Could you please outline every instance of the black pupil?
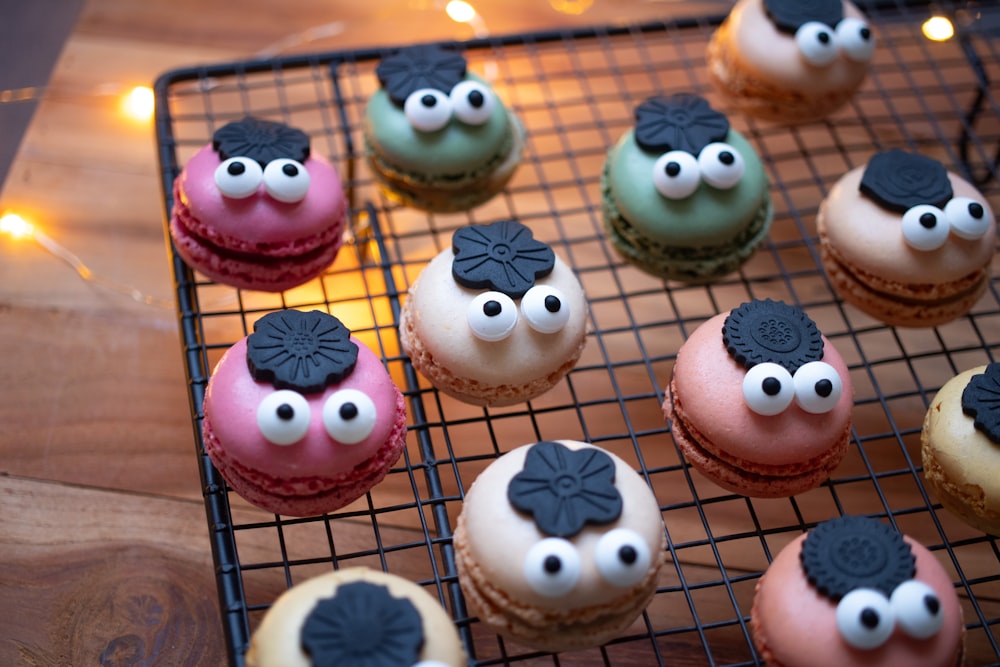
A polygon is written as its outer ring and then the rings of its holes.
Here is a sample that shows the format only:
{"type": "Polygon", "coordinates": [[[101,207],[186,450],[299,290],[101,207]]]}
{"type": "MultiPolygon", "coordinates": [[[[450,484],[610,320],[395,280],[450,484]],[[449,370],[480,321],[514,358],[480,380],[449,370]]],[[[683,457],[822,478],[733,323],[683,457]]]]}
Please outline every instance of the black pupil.
{"type": "Polygon", "coordinates": [[[559,298],[553,295],[547,295],[544,300],[544,306],[547,311],[551,313],[558,313],[561,307],[561,303],[559,298]]]}
{"type": "Polygon", "coordinates": [[[668,176],[673,177],[677,176],[680,172],[681,168],[680,164],[674,161],[672,161],[667,163],[665,167],[665,172],[668,176]]]}
{"type": "Polygon", "coordinates": [[[938,615],[940,608],[940,601],[936,596],[932,595],[926,595],[923,600],[926,609],[933,615],[938,615]]]}
{"type": "Polygon", "coordinates": [[[829,33],[825,32],[820,32],[817,36],[817,40],[822,44],[827,44],[831,41],[831,37],[829,33]]]}
{"type": "Polygon", "coordinates": [[[780,393],[781,389],[781,382],[777,378],[771,377],[767,377],[762,382],[762,391],[769,396],[774,396],[780,393]]]}
{"type": "Polygon", "coordinates": [[[860,620],[863,626],[869,629],[873,629],[878,627],[880,619],[878,614],[874,609],[866,608],[860,613],[860,620]]]}
{"type": "Polygon", "coordinates": [[[624,564],[631,565],[635,563],[638,557],[637,551],[634,547],[627,545],[620,547],[618,554],[619,558],[624,564]]]}
{"type": "Polygon", "coordinates": [[[356,405],[352,402],[345,402],[339,409],[339,416],[346,421],[352,420],[358,416],[359,411],[356,405]]]}
{"type": "Polygon", "coordinates": [[[488,300],[483,306],[483,311],[485,315],[489,317],[493,317],[499,315],[502,310],[502,306],[498,301],[494,300],[488,300]]]}
{"type": "Polygon", "coordinates": [[[870,39],[871,35],[871,31],[868,27],[864,27],[860,29],[860,35],[862,39],[866,41],[870,39]]]}
{"type": "Polygon", "coordinates": [[[289,177],[293,177],[297,176],[299,172],[297,167],[291,163],[287,163],[282,166],[282,171],[285,175],[289,177]]]}
{"type": "Polygon", "coordinates": [[[719,153],[718,158],[721,163],[725,165],[732,165],[735,161],[735,157],[731,152],[727,151],[723,151],[719,153]]]}
{"type": "Polygon", "coordinates": [[[544,569],[547,573],[552,574],[558,573],[562,568],[561,561],[556,555],[549,555],[544,559],[543,566],[544,569]]]}
{"type": "Polygon", "coordinates": [[[294,409],[290,404],[285,403],[278,406],[276,410],[276,413],[279,419],[286,421],[291,420],[295,415],[294,409]]]}
{"type": "Polygon", "coordinates": [[[817,395],[824,398],[830,396],[833,390],[833,383],[827,379],[823,379],[818,381],[817,381],[814,388],[817,395]]]}
{"type": "Polygon", "coordinates": [[[919,219],[919,223],[926,229],[932,229],[936,226],[937,222],[937,217],[932,213],[928,212],[921,215],[919,219]]]}
{"type": "Polygon", "coordinates": [[[468,99],[470,105],[476,108],[480,108],[484,103],[485,99],[483,93],[477,90],[469,92],[468,99]]]}
{"type": "Polygon", "coordinates": [[[435,96],[431,94],[425,94],[421,99],[421,103],[425,106],[430,108],[436,106],[437,100],[435,96]]]}
{"type": "Polygon", "coordinates": [[[974,202],[969,204],[968,209],[969,213],[973,218],[978,219],[982,219],[985,212],[983,206],[978,203],[974,202]]]}
{"type": "Polygon", "coordinates": [[[227,170],[229,174],[233,176],[237,176],[241,175],[246,172],[246,167],[244,163],[236,161],[229,163],[227,170]]]}

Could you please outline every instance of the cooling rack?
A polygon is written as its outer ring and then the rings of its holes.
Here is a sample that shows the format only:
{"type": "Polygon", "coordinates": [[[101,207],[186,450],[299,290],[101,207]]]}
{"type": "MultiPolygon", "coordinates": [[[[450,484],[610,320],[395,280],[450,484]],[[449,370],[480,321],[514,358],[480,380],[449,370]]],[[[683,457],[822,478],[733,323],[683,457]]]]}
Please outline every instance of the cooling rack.
{"type": "Polygon", "coordinates": [[[754,144],[770,175],[776,216],[768,242],[740,272],[703,287],[661,282],[621,262],[601,232],[599,176],[606,149],[632,124],[632,107],[650,95],[692,90],[726,111],[710,86],[702,54],[718,16],[489,38],[457,44],[475,71],[488,79],[529,129],[525,159],[505,193],[466,214],[430,215],[393,205],[379,194],[362,156],[361,124],[365,102],[377,85],[374,68],[384,48],[215,65],[168,72],[156,82],[157,135],[165,214],[171,209],[171,183],[187,159],[224,123],[249,113],[301,127],[342,172],[351,200],[352,238],[322,277],[280,295],[235,290],[191,272],[170,247],[192,416],[226,640],[232,665],[241,665],[250,634],[276,596],[298,581],[333,568],[364,564],[406,576],[440,599],[456,622],[474,665],[749,665],[759,662],[747,632],[754,585],[777,551],[815,523],[842,513],[869,514],[892,523],[933,550],[956,583],[967,626],[967,665],[1000,663],[1000,552],[994,539],[972,530],[941,509],[922,484],[918,434],[926,408],[937,389],[960,370],[997,360],[1000,337],[1000,299],[996,280],[968,316],[935,329],[888,328],[835,298],[819,265],[815,227],[816,207],[836,178],[877,150],[894,147],[923,151],[978,184],[995,210],[1000,210],[996,157],[1000,138],[1000,101],[991,82],[1000,76],[998,9],[983,3],[935,6],[954,18],[959,34],[945,43],[930,42],[919,31],[930,10],[923,3],[889,2],[865,6],[881,42],[868,81],[850,105],[826,121],[787,129],[730,115],[732,125],[754,144]],[[613,451],[640,471],[658,497],[669,540],[669,560],[648,611],[623,635],[602,648],[553,656],[531,651],[490,634],[466,609],[456,579],[450,535],[465,492],[480,471],[499,454],[531,441],[562,438],[587,440],[613,451]],[[379,355],[407,398],[409,429],[404,457],[368,495],[333,515],[295,519],[262,513],[232,494],[204,455],[200,441],[201,404],[209,373],[225,349],[249,332],[258,317],[279,308],[324,309],[338,316],[379,355]],[[722,491],[689,469],[675,447],[659,408],[678,347],[698,324],[749,299],[769,297],[800,305],[848,361],[856,394],[851,450],[826,485],[791,499],[752,500],[722,491]],[[556,388],[531,403],[500,409],[474,408],[440,395],[413,371],[399,347],[396,326],[400,302],[425,263],[447,245],[456,227],[508,218],[523,221],[571,265],[588,293],[590,339],[580,363],[556,388]]]}

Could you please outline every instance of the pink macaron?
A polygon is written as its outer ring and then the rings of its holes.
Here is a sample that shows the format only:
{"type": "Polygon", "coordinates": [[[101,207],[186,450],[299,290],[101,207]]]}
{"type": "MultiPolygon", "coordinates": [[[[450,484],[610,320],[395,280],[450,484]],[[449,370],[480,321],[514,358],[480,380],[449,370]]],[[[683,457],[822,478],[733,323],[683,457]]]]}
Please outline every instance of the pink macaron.
{"type": "Polygon", "coordinates": [[[211,279],[234,287],[276,292],[302,284],[322,273],[334,260],[342,244],[347,204],[338,171],[325,159],[311,153],[309,136],[300,130],[277,122],[248,118],[226,124],[214,133],[212,143],[203,147],[190,160],[174,183],[174,203],[169,228],[177,252],[189,265],[211,279]]]}
{"type": "Polygon", "coordinates": [[[233,490],[253,504],[278,514],[304,516],[333,511],[353,501],[382,480],[405,447],[406,415],[404,399],[377,356],[362,343],[356,340],[338,319],[321,311],[304,312],[289,310],[270,313],[256,322],[253,333],[226,351],[210,377],[204,401],[203,439],[206,453],[233,490]]]}
{"type": "Polygon", "coordinates": [[[691,465],[722,488],[751,497],[787,497],[821,485],[846,454],[850,436],[853,390],[846,363],[803,310],[779,301],[755,300],[713,317],[698,327],[680,348],[663,405],[664,416],[670,421],[673,439],[691,465]]]}

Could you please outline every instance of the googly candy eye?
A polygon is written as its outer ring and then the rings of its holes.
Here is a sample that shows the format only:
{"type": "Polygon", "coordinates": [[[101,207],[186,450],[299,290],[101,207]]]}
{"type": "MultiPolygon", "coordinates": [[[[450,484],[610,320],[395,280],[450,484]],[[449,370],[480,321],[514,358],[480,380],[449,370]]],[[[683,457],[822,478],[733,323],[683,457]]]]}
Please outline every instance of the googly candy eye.
{"type": "Polygon", "coordinates": [[[264,398],[259,404],[256,417],[259,431],[264,438],[273,444],[280,445],[291,445],[302,439],[308,431],[311,417],[310,407],[305,397],[297,392],[285,389],[275,391],[264,398]]]}
{"type": "Polygon", "coordinates": [[[697,159],[689,153],[682,151],[669,151],[658,158],[654,164],[652,177],[654,185],[659,193],[667,199],[677,200],[686,198],[696,191],[700,183],[700,171],[697,159]]]}
{"type": "Polygon", "coordinates": [[[408,96],[404,103],[404,115],[414,129],[425,132],[434,132],[444,127],[449,122],[454,108],[451,100],[444,92],[434,89],[426,88],[415,91],[408,96]]]}
{"type": "Polygon", "coordinates": [[[950,200],[944,208],[944,215],[950,226],[951,231],[961,238],[968,240],[977,240],[985,235],[993,221],[988,218],[985,208],[982,203],[972,199],[963,197],[957,197],[950,200]]]}
{"type": "Polygon", "coordinates": [[[795,396],[794,385],[792,375],[782,366],[776,363],[767,362],[758,364],[748,370],[743,379],[742,390],[744,400],[749,408],[756,413],[766,416],[772,416],[780,413],[789,407],[795,396]]]}
{"type": "Polygon", "coordinates": [[[889,601],[895,616],[895,621],[908,635],[920,639],[926,639],[936,634],[943,625],[944,617],[941,607],[941,601],[934,589],[919,580],[909,580],[897,586],[891,595],[889,601]]]}
{"type": "Polygon", "coordinates": [[[865,21],[854,17],[849,17],[841,20],[836,27],[836,41],[840,49],[847,58],[856,62],[869,62],[873,56],[875,45],[875,39],[870,27],[865,21]]]}
{"type": "Polygon", "coordinates": [[[500,292],[489,291],[477,295],[469,305],[467,311],[467,318],[471,331],[477,338],[490,342],[496,342],[507,338],[516,326],[518,315],[517,307],[511,298],[500,292]]]}
{"type": "Polygon", "coordinates": [[[950,225],[943,211],[935,206],[927,205],[917,205],[907,210],[902,217],[902,232],[905,242],[915,249],[923,251],[933,251],[943,246],[948,237],[950,225]]]}
{"type": "Polygon", "coordinates": [[[641,581],[647,574],[652,558],[649,548],[645,540],[634,529],[618,528],[610,531],[600,538],[595,548],[594,557],[597,568],[602,577],[614,586],[625,587],[631,586],[641,581]]]}
{"type": "Polygon", "coordinates": [[[577,583],[581,575],[581,561],[579,553],[572,543],[562,538],[551,537],[543,539],[530,548],[525,557],[524,566],[525,579],[534,591],[546,597],[559,597],[571,591],[577,583]]]}
{"type": "Polygon", "coordinates": [[[531,328],[540,333],[551,334],[559,332],[564,328],[570,317],[570,307],[561,291],[549,286],[539,285],[529,289],[521,299],[521,312],[531,328]]]}
{"type": "Polygon", "coordinates": [[[828,412],[834,408],[839,401],[843,388],[842,380],[837,372],[831,365],[821,361],[813,361],[805,364],[798,368],[793,376],[795,400],[801,409],[812,414],[820,414],[828,412]]]}
{"type": "Polygon", "coordinates": [[[877,648],[886,642],[893,632],[895,623],[893,610],[888,599],[880,592],[873,589],[860,588],[852,591],[843,597],[837,605],[836,620],[839,633],[844,640],[853,647],[864,650],[869,650],[877,648]]]}
{"type": "Polygon", "coordinates": [[[465,80],[455,85],[449,95],[455,117],[461,122],[471,125],[481,125],[486,123],[492,115],[495,107],[495,97],[490,89],[483,84],[473,80],[465,80]]]}
{"type": "Polygon", "coordinates": [[[294,160],[282,158],[274,160],[268,163],[263,172],[263,180],[265,188],[272,198],[285,203],[295,203],[304,199],[308,191],[311,180],[309,174],[304,165],[294,160]]]}
{"type": "Polygon", "coordinates": [[[323,422],[328,435],[339,443],[350,445],[360,443],[372,433],[377,422],[377,413],[375,405],[371,398],[363,392],[355,389],[343,389],[335,392],[325,401],[322,413],[323,422]]]}
{"type": "Polygon", "coordinates": [[[246,198],[256,193],[263,179],[263,168],[254,160],[244,157],[232,157],[219,164],[214,173],[214,182],[221,193],[226,197],[233,199],[241,199],[246,198]]]}
{"type": "Polygon", "coordinates": [[[699,152],[698,163],[702,180],[714,187],[720,189],[730,189],[736,186],[742,178],[745,171],[745,162],[741,154],[731,145],[721,142],[715,142],[707,145],[699,152]]]}
{"type": "Polygon", "coordinates": [[[838,50],[836,35],[829,27],[822,23],[814,21],[810,21],[802,24],[795,33],[795,38],[800,54],[810,64],[821,67],[829,65],[837,58],[838,50]]]}

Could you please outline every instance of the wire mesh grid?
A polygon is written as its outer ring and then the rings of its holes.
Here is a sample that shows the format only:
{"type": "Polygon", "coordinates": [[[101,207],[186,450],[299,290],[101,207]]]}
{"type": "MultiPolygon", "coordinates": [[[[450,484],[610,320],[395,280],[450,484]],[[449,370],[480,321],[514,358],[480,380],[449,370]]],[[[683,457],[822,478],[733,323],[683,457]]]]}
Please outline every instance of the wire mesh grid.
{"type": "Polygon", "coordinates": [[[703,56],[707,39],[721,17],[683,18],[656,23],[482,39],[460,44],[472,69],[488,79],[529,130],[524,161],[505,193],[466,214],[430,215],[394,205],[381,197],[363,160],[361,130],[365,102],[377,85],[374,68],[384,48],[194,68],[165,74],[157,83],[157,132],[165,211],[171,210],[171,184],[181,167],[221,124],[250,113],[302,127],[341,171],[351,197],[353,238],[322,277],[280,295],[235,290],[192,273],[171,249],[186,370],[224,627],[232,664],[241,665],[250,634],[274,599],[289,586],[330,569],[362,564],[408,577],[439,598],[455,619],[474,665],[756,665],[748,625],[754,585],[779,549],[818,521],[842,514],[869,514],[889,521],[933,550],[956,583],[967,627],[967,665],[1000,663],[1000,553],[995,542],[944,512],[922,485],[918,436],[925,411],[936,390],[960,370],[996,360],[1000,339],[1000,299],[996,281],[967,317],[934,329],[890,329],[835,298],[819,264],[815,226],[817,206],[835,179],[880,149],[898,147],[922,151],[977,182],[995,210],[1000,209],[995,156],[1000,140],[1000,104],[990,83],[1000,76],[999,43],[989,29],[990,9],[948,6],[961,30],[957,39],[935,44],[919,34],[927,7],[885,2],[866,8],[881,41],[869,80],[849,107],[822,123],[786,128],[730,116],[731,123],[756,147],[769,173],[776,210],[769,241],[740,272],[706,286],[662,283],[621,262],[601,232],[599,175],[607,148],[631,125],[633,106],[650,95],[684,91],[702,93],[718,108],[727,109],[710,87],[703,56]],[[551,656],[502,640],[469,615],[457,585],[450,537],[465,491],[483,468],[502,453],[530,441],[567,438],[591,441],[621,456],[643,475],[658,497],[669,541],[669,558],[652,604],[625,634],[602,648],[551,656]],[[280,308],[327,309],[379,355],[407,398],[409,430],[405,455],[371,493],[335,514],[297,519],[265,514],[229,491],[200,448],[201,401],[210,371],[226,348],[251,331],[255,319],[280,308]],[[856,394],[850,451],[827,484],[791,499],[754,500],[725,492],[689,469],[672,440],[660,408],[677,350],[698,324],[753,297],[794,302],[806,311],[847,360],[856,394]],[[497,410],[472,407],[439,394],[414,371],[400,351],[396,328],[400,302],[422,268],[462,225],[512,218],[527,224],[574,268],[589,298],[589,341],[580,363],[557,387],[532,402],[497,410]]]}

